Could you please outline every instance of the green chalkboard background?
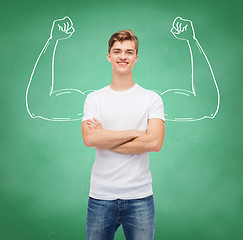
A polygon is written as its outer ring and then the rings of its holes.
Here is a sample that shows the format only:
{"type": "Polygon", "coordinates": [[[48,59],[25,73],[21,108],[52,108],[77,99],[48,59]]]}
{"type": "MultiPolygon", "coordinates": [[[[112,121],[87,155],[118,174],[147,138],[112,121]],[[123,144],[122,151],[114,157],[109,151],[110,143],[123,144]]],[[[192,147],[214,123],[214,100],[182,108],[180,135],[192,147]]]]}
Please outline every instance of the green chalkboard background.
{"type": "MultiPolygon", "coordinates": [[[[153,186],[156,210],[156,230],[155,239],[178,240],[229,240],[239,240],[243,235],[242,225],[243,207],[242,110],[242,71],[243,61],[242,36],[242,17],[243,5],[242,1],[218,1],[214,0],[196,1],[154,1],[115,1],[80,0],[58,1],[22,1],[0,0],[0,57],[1,82],[0,95],[1,119],[0,136],[0,238],[4,240],[47,240],[68,239],[72,240],[85,239],[85,227],[90,175],[96,150],[85,147],[81,139],[80,121],[68,122],[57,122],[33,119],[28,114],[25,103],[25,94],[35,63],[49,36],[53,21],[68,16],[72,19],[76,31],[70,39],[60,42],[56,54],[55,88],[73,88],[83,91],[99,89],[109,84],[112,79],[111,65],[106,59],[108,40],[113,33],[125,28],[133,30],[140,40],[139,59],[134,69],[134,80],[143,87],[163,92],[167,89],[176,88],[190,89],[190,58],[186,42],[176,39],[170,32],[173,21],[178,15],[193,22],[197,38],[211,63],[219,88],[221,99],[219,111],[215,118],[192,122],[166,122],[166,134],[162,152],[150,154],[150,168],[153,178],[153,186]]],[[[125,239],[121,227],[117,233],[115,239],[125,239]]]]}

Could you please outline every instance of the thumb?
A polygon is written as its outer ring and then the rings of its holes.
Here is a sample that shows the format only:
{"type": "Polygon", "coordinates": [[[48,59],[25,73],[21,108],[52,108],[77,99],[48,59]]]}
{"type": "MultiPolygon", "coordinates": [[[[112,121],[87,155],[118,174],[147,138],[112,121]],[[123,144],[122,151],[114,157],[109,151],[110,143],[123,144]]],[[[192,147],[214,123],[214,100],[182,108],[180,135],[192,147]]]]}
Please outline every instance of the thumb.
{"type": "Polygon", "coordinates": [[[75,32],[75,29],[72,27],[68,29],[67,34],[71,35],[72,34],[75,32]]]}
{"type": "Polygon", "coordinates": [[[172,27],[170,31],[171,31],[172,34],[178,34],[179,33],[177,29],[174,27],[172,27]]]}

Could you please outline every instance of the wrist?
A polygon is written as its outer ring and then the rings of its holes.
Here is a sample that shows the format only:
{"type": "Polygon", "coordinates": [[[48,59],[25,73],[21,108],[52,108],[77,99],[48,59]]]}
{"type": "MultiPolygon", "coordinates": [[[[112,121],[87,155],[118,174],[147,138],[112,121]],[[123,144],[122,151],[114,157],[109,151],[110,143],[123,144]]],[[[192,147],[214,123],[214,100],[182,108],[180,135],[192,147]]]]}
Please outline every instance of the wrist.
{"type": "Polygon", "coordinates": [[[187,40],[190,42],[196,43],[197,41],[196,37],[194,36],[193,36],[189,39],[187,40]]]}

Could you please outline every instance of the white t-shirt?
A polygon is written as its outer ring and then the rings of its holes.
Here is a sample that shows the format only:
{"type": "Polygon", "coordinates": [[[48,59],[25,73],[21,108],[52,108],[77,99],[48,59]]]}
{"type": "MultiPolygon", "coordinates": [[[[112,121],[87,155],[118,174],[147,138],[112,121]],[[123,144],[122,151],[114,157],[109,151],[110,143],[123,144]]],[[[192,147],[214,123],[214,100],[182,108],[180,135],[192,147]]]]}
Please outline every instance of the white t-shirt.
{"type": "MultiPolygon", "coordinates": [[[[136,83],[133,87],[125,91],[114,91],[108,86],[96,91],[89,93],[85,101],[82,121],[95,117],[100,121],[103,129],[116,131],[136,129],[146,131],[148,118],[158,118],[165,121],[163,103],[161,97],[155,92],[143,88],[136,83]]],[[[146,197],[153,194],[152,189],[152,181],[151,174],[149,170],[149,153],[133,155],[118,154],[107,150],[102,150],[96,149],[96,155],[94,164],[92,169],[90,185],[90,191],[89,196],[94,198],[103,200],[126,199],[136,199],[146,197]]]]}

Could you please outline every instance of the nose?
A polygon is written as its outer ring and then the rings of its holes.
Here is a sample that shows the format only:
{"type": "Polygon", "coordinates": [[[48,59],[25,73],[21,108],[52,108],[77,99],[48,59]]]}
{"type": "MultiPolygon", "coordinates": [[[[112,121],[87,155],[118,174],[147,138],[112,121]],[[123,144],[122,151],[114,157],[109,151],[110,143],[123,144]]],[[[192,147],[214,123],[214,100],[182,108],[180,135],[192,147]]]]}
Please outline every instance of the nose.
{"type": "Polygon", "coordinates": [[[126,59],[127,57],[125,52],[123,50],[120,55],[121,60],[122,59],[126,59]]]}

